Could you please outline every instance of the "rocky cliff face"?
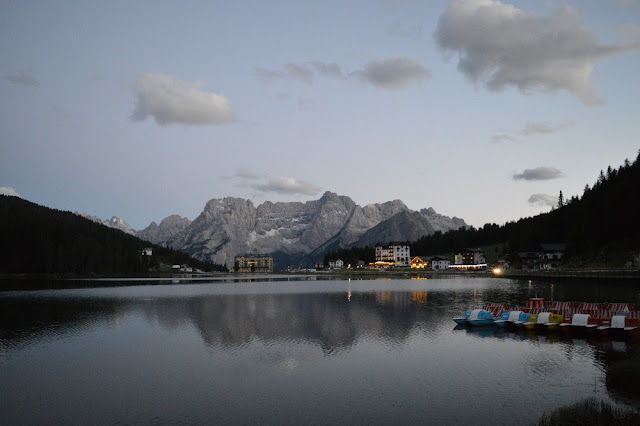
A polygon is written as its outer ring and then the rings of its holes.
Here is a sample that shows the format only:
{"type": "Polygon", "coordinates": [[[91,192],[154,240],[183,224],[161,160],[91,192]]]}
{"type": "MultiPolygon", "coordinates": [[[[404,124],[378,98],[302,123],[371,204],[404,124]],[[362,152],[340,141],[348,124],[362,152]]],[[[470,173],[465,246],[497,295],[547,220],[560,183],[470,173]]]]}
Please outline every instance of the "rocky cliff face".
{"type": "Polygon", "coordinates": [[[191,223],[190,219],[176,215],[171,215],[161,221],[159,225],[153,222],[145,229],[136,232],[137,237],[147,241],[162,245],[167,245],[181,232],[191,223]]]}
{"type": "MultiPolygon", "coordinates": [[[[266,202],[256,207],[248,200],[237,198],[214,199],[209,201],[200,215],[190,224],[187,219],[171,216],[161,222],[160,226],[151,225],[138,234],[153,242],[162,243],[187,252],[196,257],[232,267],[236,255],[246,253],[280,253],[297,263],[290,266],[299,266],[300,262],[310,263],[321,258],[328,249],[356,245],[370,245],[380,242],[414,240],[437,230],[455,229],[466,225],[460,218],[449,219],[428,208],[425,213],[412,211],[399,200],[361,207],[348,197],[327,192],[318,200],[304,202],[266,202]],[[171,228],[172,232],[160,232],[161,228],[171,228]]],[[[290,265],[280,265],[276,263],[275,268],[279,269],[290,265]]]]}
{"type": "Polygon", "coordinates": [[[397,214],[391,218],[381,222],[377,225],[365,232],[359,240],[354,245],[361,247],[370,246],[392,242],[414,241],[424,236],[433,234],[435,230],[428,217],[418,212],[405,210],[397,214]]]}
{"type": "Polygon", "coordinates": [[[425,209],[421,209],[419,212],[428,218],[429,222],[435,231],[439,231],[444,232],[448,231],[452,229],[456,229],[467,226],[464,220],[456,217],[451,218],[437,213],[435,211],[433,208],[429,208],[425,209]]]}

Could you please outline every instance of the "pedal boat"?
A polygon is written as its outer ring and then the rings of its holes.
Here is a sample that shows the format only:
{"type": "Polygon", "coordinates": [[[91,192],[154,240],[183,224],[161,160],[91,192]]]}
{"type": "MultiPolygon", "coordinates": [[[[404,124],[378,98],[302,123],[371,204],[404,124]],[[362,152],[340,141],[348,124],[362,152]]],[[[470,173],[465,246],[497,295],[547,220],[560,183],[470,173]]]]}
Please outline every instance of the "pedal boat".
{"type": "Polygon", "coordinates": [[[592,333],[596,331],[598,327],[597,321],[588,314],[574,314],[572,318],[571,323],[563,323],[559,325],[559,329],[564,332],[573,333],[592,333]]]}
{"type": "Polygon", "coordinates": [[[597,327],[597,330],[601,335],[615,337],[621,337],[623,338],[640,334],[640,325],[638,321],[623,315],[616,315],[611,318],[609,325],[604,325],[597,327]]]}
{"type": "Polygon", "coordinates": [[[494,325],[495,319],[491,313],[491,312],[481,309],[474,309],[466,312],[464,318],[454,318],[454,321],[458,324],[462,324],[473,327],[476,326],[483,326],[494,325]]]}

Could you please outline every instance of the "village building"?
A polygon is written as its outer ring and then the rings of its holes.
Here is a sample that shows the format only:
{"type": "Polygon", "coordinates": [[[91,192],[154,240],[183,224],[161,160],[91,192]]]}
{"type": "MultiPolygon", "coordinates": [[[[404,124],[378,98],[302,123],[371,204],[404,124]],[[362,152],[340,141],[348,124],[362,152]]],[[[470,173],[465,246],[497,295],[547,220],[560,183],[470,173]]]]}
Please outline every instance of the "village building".
{"type": "Polygon", "coordinates": [[[449,266],[452,269],[464,270],[468,270],[485,269],[487,266],[486,261],[483,250],[479,248],[466,248],[455,255],[454,260],[454,264],[449,266]]]}
{"type": "Polygon", "coordinates": [[[536,270],[549,270],[558,267],[564,254],[566,248],[566,244],[560,243],[542,243],[537,249],[536,251],[519,252],[518,255],[523,269],[536,270]]]}
{"type": "Polygon", "coordinates": [[[563,256],[566,248],[566,244],[558,243],[541,243],[539,250],[541,260],[540,265],[540,269],[552,269],[558,267],[563,256]]]}
{"type": "Polygon", "coordinates": [[[486,261],[483,250],[479,248],[466,248],[455,255],[455,265],[475,265],[486,264],[486,261]]]}
{"type": "Polygon", "coordinates": [[[246,273],[247,272],[273,272],[273,259],[270,255],[247,254],[235,256],[235,264],[234,269],[238,272],[246,273]]]}
{"type": "Polygon", "coordinates": [[[417,256],[413,257],[410,263],[412,269],[431,269],[431,262],[429,258],[425,256],[417,256]]]}
{"type": "Polygon", "coordinates": [[[329,268],[332,269],[343,269],[344,267],[344,262],[340,259],[336,259],[338,260],[330,261],[329,262],[329,268]]]}
{"type": "Polygon", "coordinates": [[[383,268],[390,267],[410,267],[411,258],[410,255],[410,246],[403,243],[394,243],[396,242],[385,245],[377,245],[375,248],[375,263],[373,267],[383,268]]]}
{"type": "Polygon", "coordinates": [[[432,269],[433,270],[446,270],[450,268],[451,263],[450,259],[445,258],[437,256],[431,259],[432,269]]]}

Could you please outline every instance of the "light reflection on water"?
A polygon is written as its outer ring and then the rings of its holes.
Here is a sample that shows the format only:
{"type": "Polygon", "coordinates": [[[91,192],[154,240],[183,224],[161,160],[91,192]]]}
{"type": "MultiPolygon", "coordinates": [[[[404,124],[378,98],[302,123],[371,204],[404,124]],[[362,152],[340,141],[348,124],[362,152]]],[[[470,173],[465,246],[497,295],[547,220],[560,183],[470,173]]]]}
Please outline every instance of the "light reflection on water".
{"type": "Polygon", "coordinates": [[[507,332],[492,328],[458,329],[450,318],[490,300],[522,305],[528,297],[539,296],[556,300],[623,301],[639,304],[634,287],[537,283],[499,279],[450,279],[418,280],[286,281],[149,286],[0,293],[0,392],[3,396],[0,424],[31,423],[353,423],[533,423],[544,412],[587,397],[610,398],[605,385],[607,358],[639,351],[634,342],[596,341],[507,332]]]}

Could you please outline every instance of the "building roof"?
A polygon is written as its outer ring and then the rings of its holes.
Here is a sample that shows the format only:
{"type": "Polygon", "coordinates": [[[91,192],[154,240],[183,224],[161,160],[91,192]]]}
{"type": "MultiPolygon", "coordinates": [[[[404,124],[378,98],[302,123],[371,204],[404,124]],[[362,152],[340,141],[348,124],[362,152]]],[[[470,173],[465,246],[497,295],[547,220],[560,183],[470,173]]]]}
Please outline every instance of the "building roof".
{"type": "Polygon", "coordinates": [[[432,263],[434,261],[450,261],[450,259],[437,256],[436,256],[431,259],[432,263]]]}
{"type": "Polygon", "coordinates": [[[383,247],[400,246],[409,246],[409,244],[405,242],[390,242],[386,244],[377,244],[376,247],[383,247]]]}

